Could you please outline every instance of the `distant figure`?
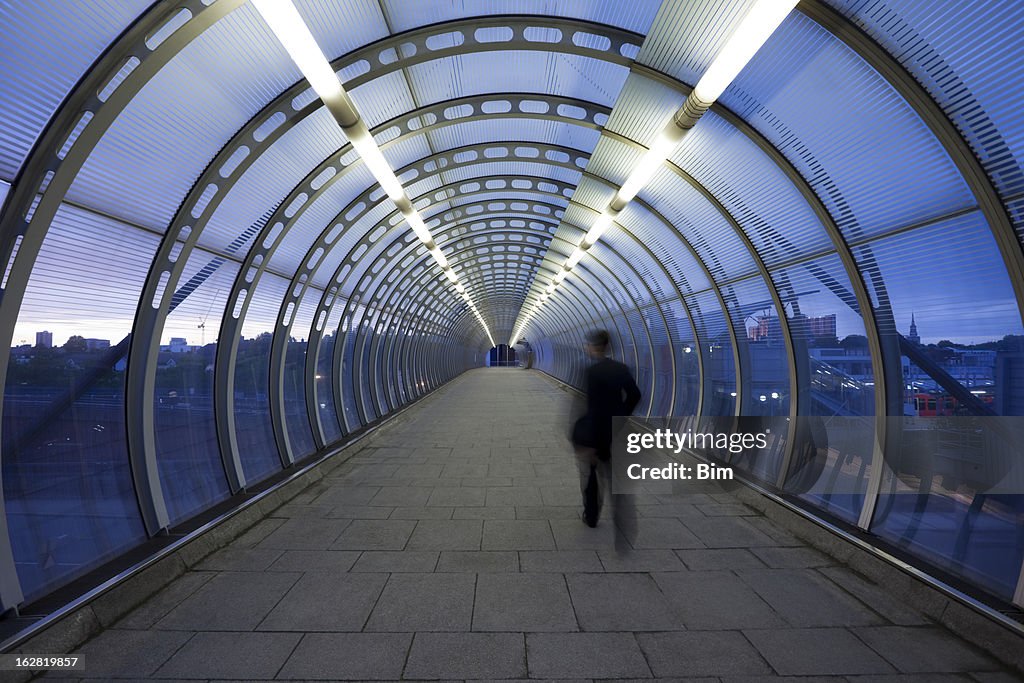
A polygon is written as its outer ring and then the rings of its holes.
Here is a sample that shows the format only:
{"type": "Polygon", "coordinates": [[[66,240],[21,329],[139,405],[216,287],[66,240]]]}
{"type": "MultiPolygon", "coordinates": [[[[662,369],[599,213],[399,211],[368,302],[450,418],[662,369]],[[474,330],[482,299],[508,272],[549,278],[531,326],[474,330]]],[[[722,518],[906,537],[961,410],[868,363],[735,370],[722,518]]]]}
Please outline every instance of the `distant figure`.
{"type": "MultiPolygon", "coordinates": [[[[627,366],[608,357],[610,339],[607,330],[595,330],[587,336],[586,352],[594,361],[587,369],[585,375],[586,408],[584,414],[575,421],[571,436],[576,453],[584,502],[583,520],[592,528],[597,525],[606,492],[610,494],[611,482],[611,446],[614,435],[613,417],[631,415],[642,395],[627,366]]],[[[629,496],[612,496],[616,528],[616,546],[622,550],[629,546],[622,541],[632,537],[635,525],[634,510],[629,496]]]]}

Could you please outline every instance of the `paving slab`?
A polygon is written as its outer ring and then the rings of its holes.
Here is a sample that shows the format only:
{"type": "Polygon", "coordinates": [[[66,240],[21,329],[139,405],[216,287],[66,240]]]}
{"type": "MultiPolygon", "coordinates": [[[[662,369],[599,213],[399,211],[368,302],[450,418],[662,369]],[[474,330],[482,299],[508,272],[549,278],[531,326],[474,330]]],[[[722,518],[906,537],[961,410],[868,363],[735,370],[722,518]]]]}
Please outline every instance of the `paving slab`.
{"type": "Polygon", "coordinates": [[[171,610],[155,624],[155,628],[196,631],[202,630],[245,631],[253,630],[303,575],[296,573],[274,572],[221,572],[171,610]]]}
{"type": "Polygon", "coordinates": [[[311,633],[304,636],[276,677],[280,679],[323,680],[396,680],[400,678],[412,640],[412,634],[328,633],[311,633]]]}
{"type": "Polygon", "coordinates": [[[846,628],[780,628],[769,630],[745,630],[744,634],[778,674],[794,676],[821,675],[844,675],[897,673],[894,668],[846,628]]]}
{"type": "Polygon", "coordinates": [[[562,633],[556,634],[527,634],[527,654],[530,676],[534,678],[550,679],[555,678],[607,678],[650,677],[650,670],[633,633],[562,633]]]}
{"type": "Polygon", "coordinates": [[[302,636],[295,633],[206,632],[196,634],[162,666],[154,673],[154,678],[207,679],[215,678],[248,679],[269,679],[274,677],[292,653],[302,636]]]}
{"type": "Polygon", "coordinates": [[[773,671],[766,661],[743,635],[736,631],[692,631],[684,632],[637,634],[637,639],[655,676],[660,678],[671,676],[711,676],[768,674],[773,671]]]}
{"type": "Polygon", "coordinates": [[[964,643],[946,630],[933,627],[880,626],[851,629],[857,636],[902,673],[946,673],[991,671],[1001,669],[998,663],[975,648],[964,643]]]}
{"type": "Polygon", "coordinates": [[[587,631],[650,631],[675,630],[684,626],[681,616],[670,608],[665,596],[649,575],[630,573],[615,574],[570,574],[566,576],[572,600],[581,629],[587,631]]]}
{"type": "Polygon", "coordinates": [[[304,575],[274,607],[261,622],[258,628],[264,631],[361,631],[388,578],[388,574],[369,574],[326,572],[311,572],[304,575]]]}
{"type": "Polygon", "coordinates": [[[392,574],[365,627],[369,631],[411,632],[416,631],[470,631],[477,575],[471,574],[439,573],[427,574],[397,574],[392,574]]]}
{"type": "Polygon", "coordinates": [[[473,631],[533,632],[542,631],[557,631],[562,632],[579,630],[564,576],[559,574],[539,573],[522,574],[481,574],[477,580],[473,618],[473,631]]]}
{"type": "Polygon", "coordinates": [[[416,633],[404,672],[405,679],[436,679],[440,678],[475,679],[506,679],[525,678],[527,674],[525,641],[523,634],[489,633],[416,633]]]}

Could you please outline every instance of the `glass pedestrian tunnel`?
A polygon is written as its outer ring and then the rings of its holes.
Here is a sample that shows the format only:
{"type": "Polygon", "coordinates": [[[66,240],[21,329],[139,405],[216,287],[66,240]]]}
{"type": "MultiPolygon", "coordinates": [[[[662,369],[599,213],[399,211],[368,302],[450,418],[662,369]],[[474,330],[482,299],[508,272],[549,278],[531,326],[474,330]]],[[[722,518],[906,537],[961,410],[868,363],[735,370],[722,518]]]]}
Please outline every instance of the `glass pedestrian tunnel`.
{"type": "Polygon", "coordinates": [[[907,675],[909,680],[1019,680],[1024,670],[1024,248],[1024,4],[1003,0],[492,0],[60,0],[0,3],[0,344],[0,440],[0,650],[84,657],[79,674],[90,678],[562,679],[907,675]],[[586,382],[585,336],[598,328],[611,333],[611,355],[629,366],[643,394],[630,428],[764,436],[756,447],[683,450],[670,457],[732,468],[735,480],[671,485],[647,482],[631,497],[638,532],[617,545],[610,511],[593,530],[580,521],[579,472],[567,435],[586,382]]]}

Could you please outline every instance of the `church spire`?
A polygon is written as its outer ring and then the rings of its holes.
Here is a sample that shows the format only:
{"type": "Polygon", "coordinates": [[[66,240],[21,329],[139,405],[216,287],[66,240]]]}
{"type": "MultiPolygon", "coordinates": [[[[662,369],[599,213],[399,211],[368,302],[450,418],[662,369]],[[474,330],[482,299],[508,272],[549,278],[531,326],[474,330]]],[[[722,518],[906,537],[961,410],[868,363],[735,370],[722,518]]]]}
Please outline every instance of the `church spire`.
{"type": "Polygon", "coordinates": [[[915,318],[915,316],[912,312],[912,316],[908,338],[908,339],[916,344],[920,344],[920,336],[919,336],[915,318]]]}

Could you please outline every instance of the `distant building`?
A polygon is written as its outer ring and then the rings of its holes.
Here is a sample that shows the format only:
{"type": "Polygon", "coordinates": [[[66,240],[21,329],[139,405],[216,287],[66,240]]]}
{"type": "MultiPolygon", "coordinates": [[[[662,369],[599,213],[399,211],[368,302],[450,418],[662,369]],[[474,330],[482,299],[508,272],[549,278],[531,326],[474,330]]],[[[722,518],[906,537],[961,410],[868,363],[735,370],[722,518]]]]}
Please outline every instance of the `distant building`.
{"type": "Polygon", "coordinates": [[[913,313],[912,316],[909,333],[907,337],[908,340],[916,344],[920,344],[921,342],[917,327],[915,318],[913,313]]]}
{"type": "Polygon", "coordinates": [[[86,350],[92,351],[108,349],[111,345],[110,340],[105,339],[85,338],[86,350]]]}
{"type": "MultiPolygon", "coordinates": [[[[818,317],[810,317],[799,315],[789,321],[790,331],[794,338],[808,338],[814,340],[825,340],[834,342],[836,338],[836,314],[830,314],[818,317]]],[[[782,343],[783,338],[781,323],[777,316],[759,316],[756,320],[756,326],[746,328],[748,339],[753,342],[766,341],[774,343],[782,343]]]]}
{"type": "Polygon", "coordinates": [[[807,322],[809,335],[814,338],[821,338],[832,339],[836,338],[836,314],[829,314],[818,317],[808,317],[807,322]]]}
{"type": "Polygon", "coordinates": [[[177,353],[188,353],[198,350],[200,347],[189,344],[186,338],[171,338],[169,344],[159,346],[162,352],[177,353]]]}
{"type": "Polygon", "coordinates": [[[36,332],[36,347],[45,348],[53,348],[53,336],[51,332],[47,331],[36,332]]]}
{"type": "Polygon", "coordinates": [[[781,343],[782,335],[781,325],[778,316],[759,316],[756,320],[756,325],[747,328],[748,341],[756,342],[764,341],[781,343]]]}

